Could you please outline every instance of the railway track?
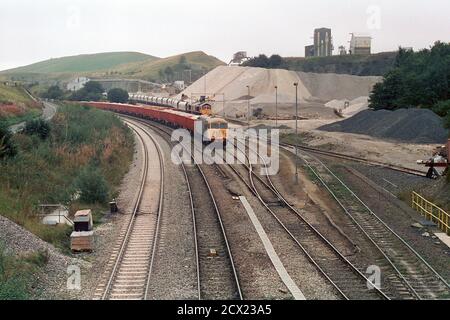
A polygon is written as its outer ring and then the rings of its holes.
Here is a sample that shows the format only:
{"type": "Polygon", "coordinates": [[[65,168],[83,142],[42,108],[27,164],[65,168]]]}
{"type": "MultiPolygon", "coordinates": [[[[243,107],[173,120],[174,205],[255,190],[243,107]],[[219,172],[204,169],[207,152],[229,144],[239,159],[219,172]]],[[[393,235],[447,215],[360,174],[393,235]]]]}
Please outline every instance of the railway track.
{"type": "MultiPolygon", "coordinates": [[[[364,158],[328,151],[323,150],[311,147],[301,145],[297,145],[298,149],[306,151],[314,154],[318,154],[340,159],[348,160],[367,164],[371,165],[385,168],[399,172],[403,173],[422,177],[426,177],[426,172],[419,170],[404,167],[373,160],[369,160],[364,158]]],[[[295,145],[286,143],[280,143],[281,147],[293,148],[297,147],[295,145]]]]}
{"type": "Polygon", "coordinates": [[[313,226],[302,217],[298,212],[279,192],[273,184],[267,183],[255,173],[254,168],[251,164],[244,164],[239,166],[247,171],[243,174],[236,168],[228,163],[228,167],[244,182],[248,188],[259,200],[265,208],[275,219],[282,228],[317,269],[324,277],[335,289],[339,296],[346,300],[361,299],[391,299],[381,289],[371,286],[368,278],[355,266],[327,239],[313,226]]]}
{"type": "Polygon", "coordinates": [[[332,196],[353,222],[354,227],[360,231],[374,244],[396,271],[402,281],[415,299],[433,299],[446,297],[450,297],[450,287],[443,277],[438,274],[429,264],[426,260],[422,257],[402,238],[396,233],[373,212],[340,178],[318,158],[307,152],[302,152],[301,158],[312,173],[332,196]]]}
{"type": "Polygon", "coordinates": [[[113,249],[110,261],[112,269],[108,277],[97,287],[96,298],[104,300],[121,299],[147,299],[148,289],[152,272],[153,261],[155,254],[160,219],[163,208],[164,180],[164,161],[161,150],[158,144],[150,134],[137,124],[127,120],[128,126],[136,133],[137,137],[141,140],[143,148],[144,165],[139,189],[132,212],[126,225],[119,236],[119,240],[113,249]],[[149,150],[148,141],[153,142],[153,147],[156,151],[158,155],[159,167],[159,198],[156,210],[150,203],[154,201],[147,191],[152,182],[149,179],[150,175],[156,172],[150,172],[149,150]]]}
{"type": "MultiPolygon", "coordinates": [[[[198,299],[243,299],[243,295],[241,289],[231,250],[218,206],[211,188],[205,175],[200,165],[195,164],[186,164],[182,163],[181,166],[185,175],[191,200],[191,207],[194,224],[198,287],[198,299]],[[195,186],[195,192],[192,191],[192,186],[195,186]]],[[[163,137],[170,145],[171,129],[148,121],[134,119],[143,125],[148,126],[162,133],[161,137],[163,137]]]]}

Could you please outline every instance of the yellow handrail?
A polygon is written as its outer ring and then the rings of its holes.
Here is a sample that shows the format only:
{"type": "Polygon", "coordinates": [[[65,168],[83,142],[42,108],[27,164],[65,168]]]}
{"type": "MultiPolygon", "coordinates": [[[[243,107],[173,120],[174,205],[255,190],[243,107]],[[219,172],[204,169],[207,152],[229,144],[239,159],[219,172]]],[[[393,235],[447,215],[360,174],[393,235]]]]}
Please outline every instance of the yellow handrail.
{"type": "Polygon", "coordinates": [[[426,199],[417,193],[413,191],[412,194],[412,208],[419,212],[423,216],[428,220],[436,223],[439,228],[447,234],[450,234],[450,214],[445,211],[436,205],[426,199]]]}

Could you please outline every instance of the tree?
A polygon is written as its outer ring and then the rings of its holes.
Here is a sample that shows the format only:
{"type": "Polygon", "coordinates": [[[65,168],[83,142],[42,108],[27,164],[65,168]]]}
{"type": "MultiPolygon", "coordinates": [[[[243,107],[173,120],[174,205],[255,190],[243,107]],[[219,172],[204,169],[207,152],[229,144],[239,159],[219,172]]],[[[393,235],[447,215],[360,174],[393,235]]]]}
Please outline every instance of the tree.
{"type": "Polygon", "coordinates": [[[263,68],[267,68],[269,65],[269,59],[265,54],[261,54],[257,57],[255,57],[244,63],[245,66],[259,67],[263,68]]]}
{"type": "Polygon", "coordinates": [[[182,55],[180,58],[179,63],[181,65],[185,65],[187,64],[187,60],[186,56],[182,55]]]}
{"type": "Polygon", "coordinates": [[[75,184],[81,193],[80,200],[86,203],[105,203],[108,199],[109,192],[107,183],[104,177],[100,171],[92,166],[86,166],[81,172],[77,178],[75,184]]]}
{"type": "Polygon", "coordinates": [[[374,109],[387,109],[394,110],[400,108],[418,107],[431,109],[440,115],[445,116],[447,107],[443,105],[439,105],[439,102],[450,100],[450,43],[446,43],[436,42],[430,49],[426,49],[416,52],[400,48],[394,63],[394,68],[385,75],[382,82],[375,85],[370,96],[370,107],[374,109]]]}
{"type": "Polygon", "coordinates": [[[270,68],[281,68],[283,64],[283,59],[280,55],[274,54],[269,59],[268,63],[270,68]]]}
{"type": "Polygon", "coordinates": [[[280,55],[276,54],[272,55],[269,59],[265,54],[260,54],[260,55],[251,59],[247,61],[242,65],[247,66],[255,67],[268,68],[284,68],[286,67],[286,63],[285,61],[280,55]]]}
{"type": "Polygon", "coordinates": [[[432,109],[435,113],[442,117],[450,116],[450,100],[444,100],[446,101],[441,101],[435,104],[432,109]]]}
{"type": "Polygon", "coordinates": [[[0,159],[2,158],[15,156],[17,152],[17,150],[16,146],[12,140],[12,135],[7,126],[3,124],[0,121],[0,159]]]}
{"type": "Polygon", "coordinates": [[[60,99],[64,96],[64,92],[61,90],[59,86],[55,85],[48,88],[47,92],[44,93],[44,98],[51,99],[59,100],[60,99]]]}
{"type": "Polygon", "coordinates": [[[172,81],[174,74],[174,73],[173,69],[169,66],[167,66],[164,70],[165,76],[166,74],[166,79],[168,82],[172,81]]]}
{"type": "Polygon", "coordinates": [[[129,96],[127,91],[120,88],[114,88],[110,90],[109,91],[107,95],[108,99],[108,101],[113,102],[120,103],[124,103],[128,102],[129,96]]]}
{"type": "Polygon", "coordinates": [[[102,99],[104,90],[100,83],[98,82],[92,81],[88,81],[84,86],[84,87],[78,90],[73,93],[72,94],[69,99],[71,100],[78,101],[98,101],[102,99]]]}
{"type": "Polygon", "coordinates": [[[26,122],[24,130],[24,133],[28,135],[36,135],[40,137],[43,140],[47,139],[50,135],[51,129],[49,122],[43,119],[39,118],[39,119],[30,120],[26,122]]]}

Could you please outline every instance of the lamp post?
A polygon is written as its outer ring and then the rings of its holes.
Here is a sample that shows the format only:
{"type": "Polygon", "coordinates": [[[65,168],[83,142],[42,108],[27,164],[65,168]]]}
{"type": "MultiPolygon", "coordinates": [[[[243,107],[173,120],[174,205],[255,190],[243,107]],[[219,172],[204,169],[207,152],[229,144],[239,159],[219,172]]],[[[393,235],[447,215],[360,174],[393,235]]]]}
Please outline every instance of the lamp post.
{"type": "Polygon", "coordinates": [[[296,93],[295,96],[296,97],[295,100],[296,116],[295,121],[295,142],[296,140],[295,147],[295,152],[296,156],[295,163],[295,183],[298,184],[298,84],[296,81],[294,84],[296,93]]]}
{"type": "Polygon", "coordinates": [[[275,94],[276,106],[276,128],[278,128],[278,86],[275,86],[275,90],[276,96],[275,94]]]}
{"type": "Polygon", "coordinates": [[[224,120],[226,118],[225,107],[225,93],[222,94],[223,100],[223,116],[224,120]]]}
{"type": "Polygon", "coordinates": [[[248,85],[246,86],[248,90],[247,108],[247,129],[249,129],[250,121],[250,86],[248,85]]]}

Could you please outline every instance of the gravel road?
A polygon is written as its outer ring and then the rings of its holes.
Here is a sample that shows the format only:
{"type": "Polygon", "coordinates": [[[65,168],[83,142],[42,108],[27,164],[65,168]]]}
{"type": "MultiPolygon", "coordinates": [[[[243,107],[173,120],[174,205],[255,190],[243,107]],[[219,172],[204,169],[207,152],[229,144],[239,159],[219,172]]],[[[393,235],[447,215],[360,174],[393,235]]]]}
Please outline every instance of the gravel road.
{"type": "MultiPolygon", "coordinates": [[[[44,106],[43,111],[41,118],[45,120],[51,120],[56,113],[58,107],[56,104],[49,102],[43,102],[44,106]]],[[[25,122],[22,122],[15,125],[9,127],[10,131],[15,134],[16,133],[22,130],[25,126],[25,122]]]]}

